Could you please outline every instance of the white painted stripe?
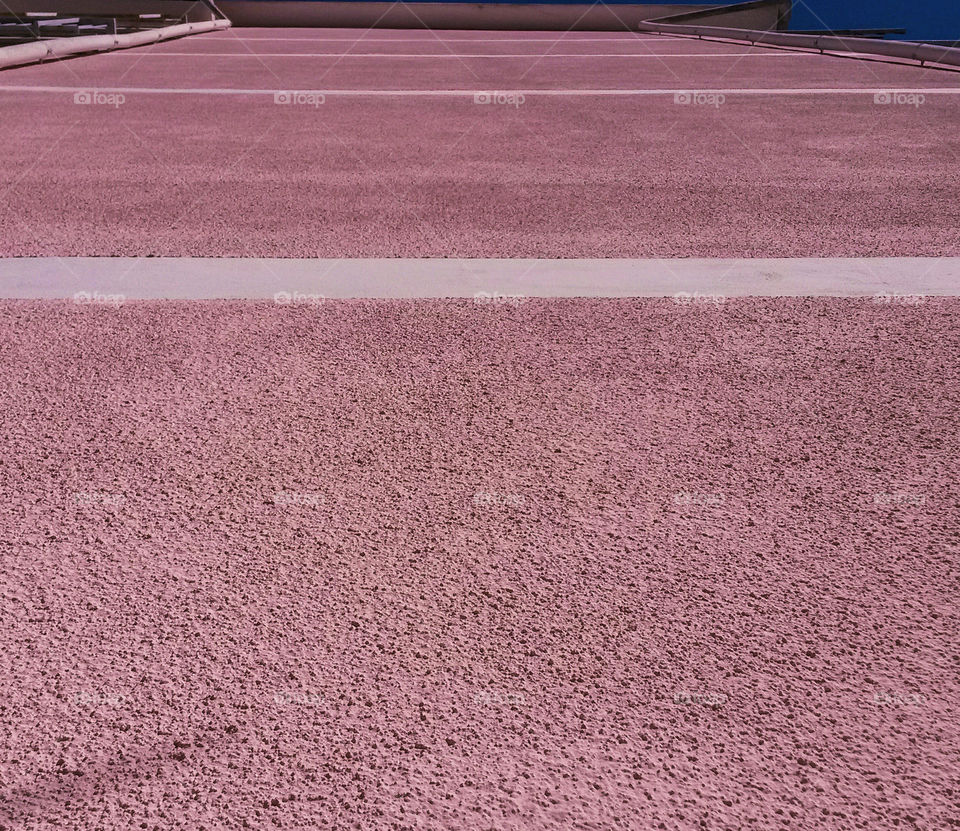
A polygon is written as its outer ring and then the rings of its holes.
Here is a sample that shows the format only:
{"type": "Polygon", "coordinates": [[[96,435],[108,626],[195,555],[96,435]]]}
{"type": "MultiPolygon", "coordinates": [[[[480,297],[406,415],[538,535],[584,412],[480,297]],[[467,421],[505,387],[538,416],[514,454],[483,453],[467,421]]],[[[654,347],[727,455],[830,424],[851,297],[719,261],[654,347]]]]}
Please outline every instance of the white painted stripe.
{"type": "Polygon", "coordinates": [[[455,43],[460,44],[483,43],[504,43],[511,42],[531,44],[547,44],[562,41],[569,44],[585,42],[624,43],[657,42],[663,45],[669,45],[669,39],[662,37],[587,37],[581,38],[571,37],[569,33],[558,33],[557,38],[452,38],[438,37],[434,34],[420,38],[380,38],[359,36],[355,38],[264,37],[243,37],[238,30],[234,29],[232,40],[247,41],[268,41],[310,43],[316,42],[363,43],[379,42],[386,43],[455,43]]]}
{"type": "MultiPolygon", "coordinates": [[[[293,90],[305,94],[314,94],[332,97],[472,97],[478,92],[489,91],[493,89],[297,89],[293,87],[281,88],[179,88],[84,86],[0,85],[0,92],[25,93],[70,93],[93,90],[104,93],[180,95],[269,96],[293,90]]],[[[872,95],[889,93],[954,96],[960,95],[960,88],[912,88],[898,87],[876,88],[741,88],[709,89],[690,86],[665,89],[497,89],[497,94],[550,97],[642,96],[646,97],[671,96],[680,92],[711,94],[754,96],[872,95]]]]}
{"type": "Polygon", "coordinates": [[[295,293],[333,298],[368,297],[396,298],[473,297],[478,293],[546,297],[611,297],[670,296],[680,294],[732,297],[751,296],[832,296],[867,297],[885,293],[891,300],[876,305],[880,314],[888,303],[910,303],[915,296],[955,296],[960,294],[960,258],[634,259],[350,259],[52,258],[0,259],[0,298],[70,299],[77,293],[119,295],[131,299],[273,298],[280,292],[296,303],[295,293]]]}
{"type": "Polygon", "coordinates": [[[140,58],[147,57],[206,57],[229,58],[389,58],[412,59],[467,59],[471,58],[490,59],[508,59],[531,58],[536,60],[578,58],[623,58],[642,59],[685,58],[802,57],[820,57],[819,53],[763,50],[753,52],[731,53],[628,53],[503,53],[499,54],[453,53],[358,53],[354,52],[336,53],[273,53],[235,52],[171,52],[155,50],[140,50],[127,52],[118,51],[110,53],[115,56],[140,58]]]}

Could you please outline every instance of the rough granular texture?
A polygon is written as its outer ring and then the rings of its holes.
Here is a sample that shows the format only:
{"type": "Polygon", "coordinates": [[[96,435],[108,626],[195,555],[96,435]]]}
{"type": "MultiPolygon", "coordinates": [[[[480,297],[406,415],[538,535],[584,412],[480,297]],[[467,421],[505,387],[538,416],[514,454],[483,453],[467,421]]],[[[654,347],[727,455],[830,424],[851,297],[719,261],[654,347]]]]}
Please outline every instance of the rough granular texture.
{"type": "Polygon", "coordinates": [[[0,195],[0,256],[610,258],[960,256],[960,95],[937,93],[960,89],[957,72],[672,37],[632,37],[622,34],[397,32],[396,37],[365,31],[236,29],[146,47],[13,69],[0,76],[0,195]],[[325,90],[323,103],[278,105],[274,92],[325,90]],[[528,90],[522,102],[478,105],[472,92],[528,90]],[[465,91],[459,96],[341,96],[348,91],[465,91]],[[549,90],[659,90],[656,95],[539,95],[549,90]],[[97,91],[124,90],[122,102],[81,104],[97,91]],[[694,92],[718,89],[728,93],[697,100],[694,92]]]}
{"type": "Polygon", "coordinates": [[[776,829],[944,829],[957,822],[957,692],[958,300],[711,300],[695,297],[687,306],[667,300],[525,301],[480,307],[469,301],[338,301],[310,307],[241,302],[149,302],[111,306],[6,301],[0,307],[0,575],[0,825],[7,829],[776,829]]]}

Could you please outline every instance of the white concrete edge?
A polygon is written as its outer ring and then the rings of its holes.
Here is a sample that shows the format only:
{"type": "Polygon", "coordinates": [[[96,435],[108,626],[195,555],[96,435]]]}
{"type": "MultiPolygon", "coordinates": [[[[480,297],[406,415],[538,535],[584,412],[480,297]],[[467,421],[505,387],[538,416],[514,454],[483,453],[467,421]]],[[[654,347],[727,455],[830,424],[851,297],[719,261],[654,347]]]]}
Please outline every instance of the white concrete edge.
{"type": "Polygon", "coordinates": [[[56,38],[0,48],[0,69],[40,62],[80,54],[111,51],[139,46],[205,32],[227,29],[231,26],[230,21],[224,18],[208,21],[199,21],[132,33],[115,35],[102,35],[56,38]]]}
{"type": "Polygon", "coordinates": [[[886,296],[906,298],[960,295],[960,258],[705,259],[306,259],[168,258],[52,258],[0,258],[0,299],[69,299],[76,296],[145,299],[285,298],[353,298],[530,297],[670,297],[680,295],[712,297],[853,297],[886,296]]]}

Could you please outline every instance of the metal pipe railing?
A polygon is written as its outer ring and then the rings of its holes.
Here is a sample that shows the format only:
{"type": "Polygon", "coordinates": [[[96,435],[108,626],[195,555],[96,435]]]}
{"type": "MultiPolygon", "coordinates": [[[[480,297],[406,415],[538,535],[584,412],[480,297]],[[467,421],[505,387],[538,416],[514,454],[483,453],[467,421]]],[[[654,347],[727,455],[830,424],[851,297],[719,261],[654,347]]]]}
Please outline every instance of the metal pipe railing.
{"type": "Polygon", "coordinates": [[[134,47],[199,33],[227,29],[232,24],[225,17],[213,20],[199,21],[124,34],[108,35],[93,35],[55,38],[0,48],[0,69],[88,53],[104,52],[134,47]]]}
{"type": "Polygon", "coordinates": [[[929,44],[826,35],[793,34],[777,31],[765,31],[685,24],[673,24],[651,19],[638,25],[639,31],[663,34],[691,35],[695,36],[816,50],[823,52],[841,52],[879,55],[917,61],[921,63],[933,63],[960,66],[960,49],[929,44]]]}

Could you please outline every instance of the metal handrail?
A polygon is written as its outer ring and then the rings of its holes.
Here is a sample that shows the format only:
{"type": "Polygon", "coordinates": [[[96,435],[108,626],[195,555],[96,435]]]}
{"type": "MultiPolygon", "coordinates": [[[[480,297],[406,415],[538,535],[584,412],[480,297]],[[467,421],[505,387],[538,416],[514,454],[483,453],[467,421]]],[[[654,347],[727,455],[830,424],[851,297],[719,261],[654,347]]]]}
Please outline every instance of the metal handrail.
{"type": "Polygon", "coordinates": [[[124,34],[110,35],[95,35],[55,38],[4,47],[0,47],[0,69],[34,63],[81,54],[103,52],[134,47],[199,33],[230,28],[231,22],[225,18],[181,24],[124,34]]]}
{"type": "Polygon", "coordinates": [[[922,64],[931,63],[960,66],[960,48],[947,47],[913,42],[887,41],[867,38],[843,37],[828,35],[793,34],[777,31],[765,31],[661,22],[671,18],[661,18],[640,23],[637,30],[651,33],[689,35],[704,37],[818,50],[822,52],[841,52],[879,55],[917,61],[922,64]]]}

